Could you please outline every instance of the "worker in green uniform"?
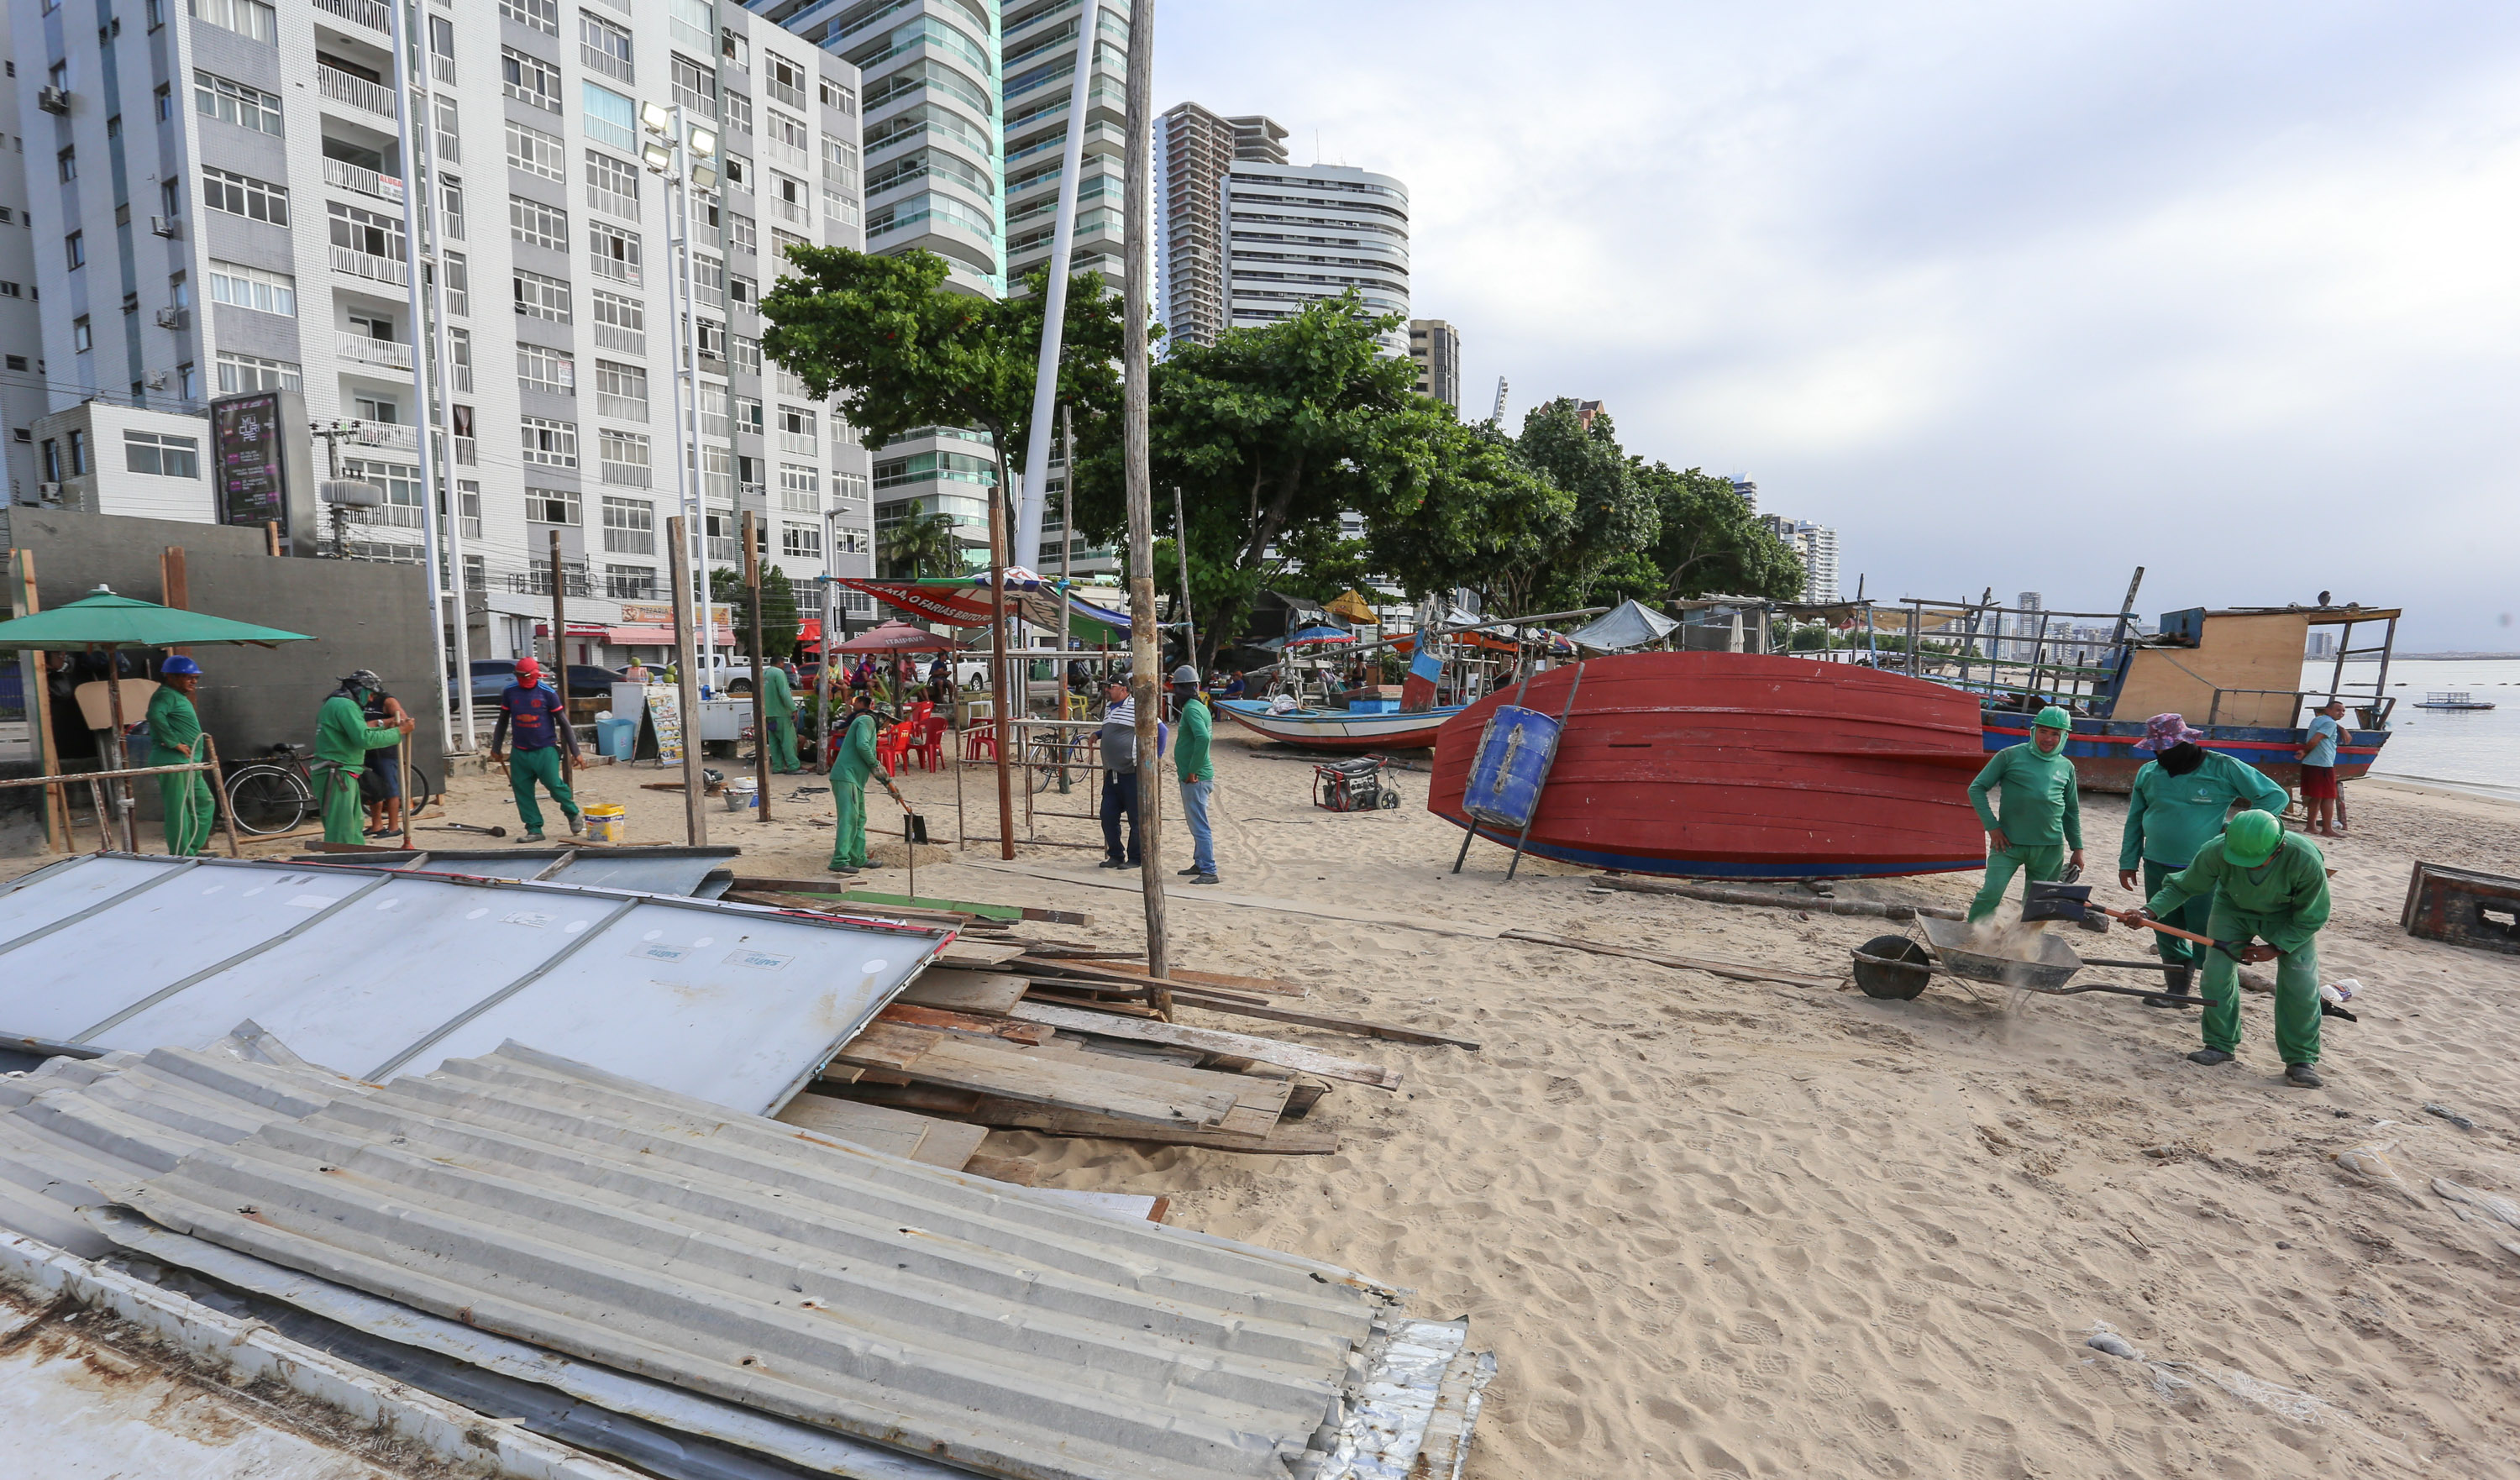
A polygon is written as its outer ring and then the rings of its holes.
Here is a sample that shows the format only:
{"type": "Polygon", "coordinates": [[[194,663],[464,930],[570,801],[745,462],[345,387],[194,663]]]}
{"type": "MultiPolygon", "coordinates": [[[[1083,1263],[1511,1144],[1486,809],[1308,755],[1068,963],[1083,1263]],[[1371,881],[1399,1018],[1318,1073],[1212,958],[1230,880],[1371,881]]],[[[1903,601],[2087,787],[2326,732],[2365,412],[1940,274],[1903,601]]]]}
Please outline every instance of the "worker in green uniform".
{"type": "MultiPolygon", "coordinates": [[[[2131,787],[2119,862],[2119,886],[2135,890],[2140,866],[2143,898],[2158,894],[2167,877],[2191,864],[2203,842],[2221,831],[2234,805],[2279,814],[2290,800],[2280,786],[2247,763],[2201,747],[2206,736],[2186,726],[2181,713],[2164,713],[2148,720],[2146,736],[2133,746],[2154,756],[2138,769],[2131,787]]],[[[2149,1007],[2179,1007],[2188,997],[2194,975],[2196,945],[2173,935],[2154,933],[2159,956],[2169,968],[2167,995],[2144,999],[2149,1007]]],[[[2208,932],[2212,897],[2198,894],[2163,920],[2196,934],[2208,932]]]]}
{"type": "Polygon", "coordinates": [[[795,697],[788,676],[781,664],[771,661],[762,665],[760,673],[764,722],[771,767],[779,774],[792,774],[801,770],[796,751],[795,697]]]}
{"type": "Polygon", "coordinates": [[[399,722],[371,725],[363,712],[368,694],[382,689],[382,680],[366,669],[345,678],[320,708],[314,752],[326,842],[365,844],[365,813],[360,785],[371,751],[395,745],[415,728],[408,715],[399,722]]]}
{"type": "Polygon", "coordinates": [[[2221,835],[2203,842],[2189,867],[2166,879],[2139,915],[2164,920],[2191,898],[2212,898],[2208,932],[2218,944],[2205,952],[2203,1048],[2187,1055],[2195,1063],[2217,1065],[2232,1061],[2241,1038],[2237,967],[2243,963],[2276,962],[2275,1037],[2290,1085],[2317,1089],[2321,1015],[2316,938],[2332,909],[2323,855],[2307,836],[2286,832],[2273,815],[2253,809],[2234,816],[2221,835]]]}
{"type": "Polygon", "coordinates": [[[862,691],[854,696],[844,731],[833,748],[833,759],[828,773],[835,807],[835,842],[829,868],[832,873],[854,874],[868,865],[865,818],[865,785],[878,770],[877,728],[869,695],[862,691]]]}
{"type": "MultiPolygon", "coordinates": [[[[179,654],[166,658],[160,667],[159,686],[147,707],[147,725],[151,739],[150,766],[188,765],[201,760],[202,728],[191,696],[198,691],[202,669],[192,657],[179,654]]],[[[214,814],[214,799],[204,772],[164,773],[158,777],[167,850],[170,855],[187,856],[204,853],[214,814]]]]}
{"type": "Polygon", "coordinates": [[[1968,786],[1968,796],[1986,831],[1988,851],[1985,880],[1969,908],[1967,919],[1973,923],[1992,918],[2015,873],[2026,873],[2028,880],[2052,881],[2061,877],[2068,863],[2079,872],[2084,860],[2076,772],[2063,747],[2072,720],[2062,708],[2049,704],[2035,717],[2031,741],[1999,750],[1968,786]],[[1989,802],[1991,792],[2001,796],[2001,812],[1989,802]]]}

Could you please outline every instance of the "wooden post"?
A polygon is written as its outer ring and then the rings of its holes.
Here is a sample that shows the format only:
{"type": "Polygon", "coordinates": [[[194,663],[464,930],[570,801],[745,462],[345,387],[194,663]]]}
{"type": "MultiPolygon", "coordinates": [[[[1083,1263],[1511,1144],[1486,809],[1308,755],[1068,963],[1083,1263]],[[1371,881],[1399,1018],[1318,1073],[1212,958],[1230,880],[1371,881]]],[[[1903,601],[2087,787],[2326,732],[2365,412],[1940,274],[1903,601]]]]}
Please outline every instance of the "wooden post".
{"type": "Polygon", "coordinates": [[[697,847],[707,843],[704,785],[698,740],[697,656],[693,615],[693,589],[687,540],[687,519],[680,515],[668,518],[668,548],[674,551],[671,585],[676,641],[676,666],[681,722],[687,843],[697,847]]]}
{"type": "MultiPolygon", "coordinates": [[[[230,856],[241,857],[233,812],[226,793],[223,768],[218,759],[214,739],[205,730],[202,737],[206,759],[210,767],[209,778],[212,786],[214,813],[223,819],[230,856]]],[[[405,847],[409,848],[408,826],[409,815],[408,788],[407,784],[404,813],[406,821],[405,847]]]]}
{"type": "Polygon", "coordinates": [[[272,558],[279,558],[282,554],[278,520],[267,520],[264,524],[266,535],[267,555],[272,558]]]}
{"type": "MultiPolygon", "coordinates": [[[[178,609],[189,609],[188,576],[185,547],[168,545],[161,553],[161,605],[178,609]]],[[[175,647],[167,650],[172,654],[189,655],[189,647],[175,647]]]]}
{"type": "Polygon", "coordinates": [[[400,795],[398,810],[401,820],[401,838],[403,847],[407,852],[412,846],[411,832],[413,805],[411,795],[411,738],[407,733],[398,741],[398,772],[400,795]]]}
{"type": "Polygon", "coordinates": [[[1160,820],[1160,763],[1156,753],[1160,709],[1160,646],[1155,617],[1148,432],[1149,199],[1150,195],[1149,90],[1152,56],[1153,0],[1137,0],[1131,15],[1125,93],[1124,219],[1124,450],[1131,614],[1132,693],[1136,707],[1139,813],[1143,837],[1142,886],[1146,916],[1150,1006],[1168,1021],[1174,1012],[1171,992],[1161,984],[1168,975],[1160,820]]]}
{"type": "Polygon", "coordinates": [[[1001,860],[1014,859],[1014,840],[1012,773],[1009,751],[1015,742],[1011,714],[1005,591],[1008,534],[1003,487],[992,491],[990,526],[991,614],[990,626],[995,769],[998,790],[1001,860]]]}
{"type": "MultiPolygon", "coordinates": [[[[47,655],[40,650],[33,650],[32,713],[37,741],[37,753],[44,775],[61,775],[60,759],[53,730],[47,655]]],[[[10,600],[13,618],[33,614],[40,609],[33,550],[12,550],[10,600]]],[[[68,853],[75,848],[70,806],[63,787],[41,788],[49,847],[68,853]]]]}
{"type": "MultiPolygon", "coordinates": [[[[118,652],[109,648],[106,653],[112,725],[109,735],[108,764],[116,771],[126,769],[128,764],[124,740],[125,715],[120,693],[118,652]]],[[[128,853],[139,854],[136,819],[136,803],[127,780],[116,780],[114,784],[115,808],[121,825],[119,829],[128,853]]],[[[91,654],[97,650],[91,644],[91,654]]]]}
{"type": "Polygon", "coordinates": [[[752,705],[756,742],[756,792],[757,822],[767,825],[771,820],[770,740],[764,690],[768,661],[763,649],[761,571],[756,538],[760,527],[755,511],[742,511],[741,525],[743,558],[742,574],[750,605],[750,640],[753,667],[752,705]]]}
{"type": "MultiPolygon", "coordinates": [[[[560,722],[562,727],[574,731],[570,713],[567,672],[564,565],[560,531],[556,528],[549,531],[549,560],[552,588],[553,677],[560,703],[560,722]]],[[[570,770],[571,735],[556,737],[560,746],[560,763],[564,775],[570,770]]]]}

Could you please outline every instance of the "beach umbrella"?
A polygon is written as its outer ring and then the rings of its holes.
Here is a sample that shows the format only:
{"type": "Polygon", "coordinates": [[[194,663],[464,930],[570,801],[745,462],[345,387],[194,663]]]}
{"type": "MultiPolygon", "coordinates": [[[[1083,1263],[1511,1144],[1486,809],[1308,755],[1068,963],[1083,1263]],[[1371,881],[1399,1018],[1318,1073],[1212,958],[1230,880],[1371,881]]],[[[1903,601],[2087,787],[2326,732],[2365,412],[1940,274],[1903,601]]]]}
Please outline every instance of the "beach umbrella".
{"type": "MultiPolygon", "coordinates": [[[[101,585],[84,598],[56,608],[0,623],[0,650],[24,650],[101,652],[216,645],[250,645],[272,649],[283,643],[314,640],[311,636],[123,597],[101,585]]],[[[127,722],[121,700],[118,664],[109,663],[107,676],[114,724],[110,736],[112,769],[126,769],[121,733],[127,722]]],[[[136,826],[127,782],[116,783],[117,802],[123,814],[128,848],[138,852],[136,826]]]]}
{"type": "Polygon", "coordinates": [[[1355,639],[1353,634],[1335,627],[1317,626],[1302,629],[1285,640],[1288,647],[1312,644],[1353,643],[1355,639]]]}
{"type": "Polygon", "coordinates": [[[834,647],[835,651],[864,653],[961,650],[965,645],[912,624],[892,619],[834,647]]]}

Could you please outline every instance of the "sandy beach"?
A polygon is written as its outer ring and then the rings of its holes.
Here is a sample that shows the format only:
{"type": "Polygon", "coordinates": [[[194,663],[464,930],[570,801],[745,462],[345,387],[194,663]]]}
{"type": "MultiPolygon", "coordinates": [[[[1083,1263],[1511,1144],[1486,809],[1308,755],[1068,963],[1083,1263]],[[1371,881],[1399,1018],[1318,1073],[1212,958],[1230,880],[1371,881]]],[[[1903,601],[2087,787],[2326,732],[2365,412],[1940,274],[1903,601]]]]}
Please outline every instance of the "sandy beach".
{"type": "MultiPolygon", "coordinates": [[[[1263,1158],[993,1132],[990,1148],[1038,1158],[1046,1186],[1170,1193],[1175,1224],[1334,1260],[1418,1291],[1421,1310],[1470,1317],[1502,1368],[1470,1461],[1471,1476],[2207,1476],[2519,1475],[2519,1231],[2433,1191],[2433,1179],[2520,1197],[2520,960],[2408,939],[2396,917],[2415,858],[2520,873],[2520,815],[2502,803],[2371,781],[2350,788],[2354,835],[2328,844],[2338,909],[2321,941],[2324,978],[2359,977],[2361,1023],[2327,1022],[2321,1092],[2282,1086],[2266,998],[2248,997],[2240,1062],[2216,1070],[2186,1064],[2197,1018],[2106,997],[1977,1000],[1942,980],[1912,1003],[1754,982],[1493,938],[1513,926],[1843,977],[1849,949],[1889,922],[1600,890],[1583,872],[1531,862],[1507,885],[1504,850],[1475,844],[1462,875],[1448,874],[1459,832],[1424,812],[1425,775],[1400,771],[1401,810],[1335,816],[1310,806],[1308,764],[1219,731],[1218,888],[1170,891],[1172,959],[1189,966],[1302,980],[1322,1007],[1480,1039],[1481,1052],[1371,1044],[1408,1078],[1397,1095],[1342,1084],[1313,1114],[1343,1140],[1333,1157],[1263,1158]],[[2404,1186],[2359,1177],[2334,1156],[2377,1145],[2404,1186]],[[2106,1329],[2141,1357],[2111,1356],[2085,1343],[2106,1329]],[[2422,1110],[2431,1101],[2474,1119],[2466,1132],[2422,1110]]],[[[1090,910],[1094,927],[1027,926],[1044,939],[1142,943],[1136,875],[1098,872],[1087,848],[1024,848],[1012,873],[983,846],[922,850],[921,894],[1090,910]]],[[[803,776],[779,779],[768,826],[711,810],[711,842],[742,844],[747,875],[819,875],[830,846],[828,792],[803,776]]],[[[680,841],[681,803],[651,766],[584,772],[585,799],[627,804],[633,841],[680,841]]],[[[2120,798],[2085,794],[2092,875],[2112,898],[2120,798]]],[[[449,817],[517,829],[502,778],[457,780],[449,817]]],[[[1973,874],[1841,886],[1839,894],[1958,904],[1973,874]]],[[[913,772],[905,787],[950,844],[953,778],[913,772]]],[[[2134,935],[2069,936],[2086,955],[2138,955],[2134,935]]],[[[994,831],[986,773],[968,777],[973,831],[994,831]]],[[[1053,820],[1046,835],[1088,843],[1093,823],[1053,820]]],[[[1166,823],[1167,867],[1188,862],[1177,814],[1166,823]]],[[[1284,1036],[1355,1053],[1361,1041],[1289,1029],[1284,1036]]],[[[899,868],[871,870],[869,888],[900,890],[899,868]]],[[[899,815],[878,791],[869,806],[878,830],[899,815]]],[[[499,845],[440,831],[438,846],[499,845]]],[[[1185,1021],[1248,1027],[1186,1008],[1185,1021]]]]}

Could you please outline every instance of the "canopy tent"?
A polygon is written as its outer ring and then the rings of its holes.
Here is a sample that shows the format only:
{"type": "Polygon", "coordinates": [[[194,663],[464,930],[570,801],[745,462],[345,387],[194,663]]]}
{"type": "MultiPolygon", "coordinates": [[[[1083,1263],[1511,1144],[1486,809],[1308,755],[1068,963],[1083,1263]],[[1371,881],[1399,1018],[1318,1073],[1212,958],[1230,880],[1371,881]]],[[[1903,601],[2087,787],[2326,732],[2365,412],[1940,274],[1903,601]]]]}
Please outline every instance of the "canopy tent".
{"type": "Polygon", "coordinates": [[[1617,652],[1640,648],[1665,639],[1682,625],[1678,620],[1648,608],[1632,599],[1623,602],[1609,612],[1568,636],[1579,647],[1604,652],[1617,652]]]}
{"type": "Polygon", "coordinates": [[[936,652],[961,650],[965,645],[909,623],[891,620],[835,646],[834,651],[860,653],[936,652]]]}
{"type": "MultiPolygon", "coordinates": [[[[865,593],[898,609],[956,628],[985,627],[990,622],[991,593],[987,574],[964,577],[906,579],[836,578],[839,585],[865,593]]],[[[1060,628],[1060,602],[1063,594],[1071,635],[1095,644],[1126,642],[1130,620],[1125,614],[1087,602],[1059,584],[1018,567],[1008,567],[1006,574],[1010,614],[1031,625],[1055,632],[1060,628]]]]}

